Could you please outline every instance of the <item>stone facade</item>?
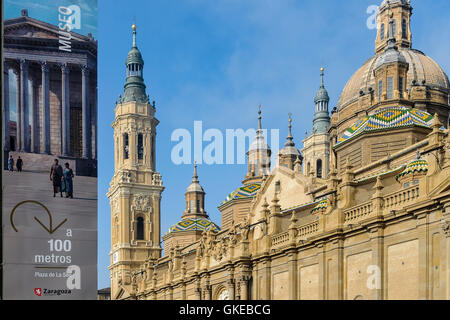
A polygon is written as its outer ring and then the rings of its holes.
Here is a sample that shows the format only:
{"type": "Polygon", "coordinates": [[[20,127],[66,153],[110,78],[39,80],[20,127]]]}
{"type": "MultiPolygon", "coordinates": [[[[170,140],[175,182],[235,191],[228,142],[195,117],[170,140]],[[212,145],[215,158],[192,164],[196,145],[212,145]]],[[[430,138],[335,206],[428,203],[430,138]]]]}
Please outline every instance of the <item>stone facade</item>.
{"type": "MultiPolygon", "coordinates": [[[[294,165],[284,162],[295,157],[280,153],[280,159],[275,167],[258,175],[249,161],[249,170],[244,177],[244,186],[232,193],[219,208],[225,218],[220,231],[207,229],[187,243],[190,234],[178,233],[179,245],[168,241],[176,235],[164,236],[170,246],[164,257],[150,255],[129,262],[126,257],[123,263],[132,263],[131,275],[127,282],[117,284],[112,272],[112,299],[164,300],[202,300],[229,299],[233,300],[308,299],[450,299],[450,141],[449,130],[441,120],[448,115],[449,80],[443,71],[438,75],[435,66],[422,72],[437,75],[428,79],[439,82],[440,87],[419,82],[406,71],[414,68],[405,56],[411,50],[409,20],[411,12],[409,1],[398,0],[381,3],[380,19],[390,25],[383,39],[377,37],[375,65],[371,67],[370,76],[359,70],[343,91],[337,107],[333,110],[328,127],[322,132],[322,124],[305,140],[304,159],[298,155],[294,165]],[[354,84],[368,77],[372,83],[384,82],[379,95],[374,87],[353,96],[354,84]],[[405,16],[407,36],[401,40],[395,40],[394,19],[405,16]],[[311,165],[305,172],[305,165],[316,160],[319,153],[328,154],[323,168],[325,176],[318,176],[316,167],[311,165]],[[237,212],[246,212],[239,219],[237,212]]],[[[260,136],[247,156],[270,153],[270,149],[260,136]]],[[[130,232],[129,223],[112,224],[126,234],[130,232]]],[[[328,98],[322,86],[316,98],[316,103],[328,98]]],[[[318,112],[325,113],[322,105],[318,112]]],[[[128,213],[130,206],[123,208],[128,213]]]]}

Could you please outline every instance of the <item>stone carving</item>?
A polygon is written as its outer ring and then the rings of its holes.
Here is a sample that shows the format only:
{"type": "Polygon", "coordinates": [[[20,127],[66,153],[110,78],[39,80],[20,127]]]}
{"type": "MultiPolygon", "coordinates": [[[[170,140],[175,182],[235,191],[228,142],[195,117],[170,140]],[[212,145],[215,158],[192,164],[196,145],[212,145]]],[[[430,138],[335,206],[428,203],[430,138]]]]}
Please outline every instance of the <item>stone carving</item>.
{"type": "Polygon", "coordinates": [[[160,174],[158,173],[154,173],[152,176],[152,185],[161,186],[162,186],[162,178],[160,174]]]}
{"type": "Polygon", "coordinates": [[[213,257],[216,261],[220,262],[227,253],[227,246],[224,240],[223,240],[215,243],[214,249],[213,252],[213,257]]]}
{"type": "Polygon", "coordinates": [[[445,235],[450,235],[450,222],[448,221],[442,221],[441,227],[442,231],[445,235]]]}
{"type": "Polygon", "coordinates": [[[121,171],[119,175],[119,182],[124,183],[132,183],[132,173],[128,171],[121,171]]]}
{"type": "Polygon", "coordinates": [[[133,211],[151,212],[151,209],[150,200],[149,196],[142,194],[138,194],[133,197],[132,210],[133,211]]]}

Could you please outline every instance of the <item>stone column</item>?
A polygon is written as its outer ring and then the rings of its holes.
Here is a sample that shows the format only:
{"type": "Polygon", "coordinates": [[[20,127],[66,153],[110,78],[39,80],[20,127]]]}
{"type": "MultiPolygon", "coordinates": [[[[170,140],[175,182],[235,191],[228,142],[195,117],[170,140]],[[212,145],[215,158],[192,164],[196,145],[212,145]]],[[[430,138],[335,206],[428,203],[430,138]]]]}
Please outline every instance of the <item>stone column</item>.
{"type": "Polygon", "coordinates": [[[30,109],[31,117],[32,121],[31,126],[31,150],[29,150],[33,153],[37,153],[39,152],[38,139],[38,129],[39,107],[39,103],[38,92],[37,79],[33,77],[32,82],[31,94],[30,109]]]}
{"type": "MultiPolygon", "coordinates": [[[[10,135],[9,131],[10,129],[9,124],[10,118],[10,114],[9,91],[9,69],[7,64],[5,60],[4,65],[4,91],[3,95],[4,101],[4,113],[3,117],[4,123],[3,122],[4,136],[4,150],[6,153],[6,160],[8,156],[7,154],[10,150],[10,135]]],[[[7,161],[5,164],[7,168],[7,161]]]]}
{"type": "Polygon", "coordinates": [[[129,156],[131,167],[136,167],[137,161],[137,132],[135,128],[132,128],[130,133],[129,134],[129,156]]]}
{"type": "Polygon", "coordinates": [[[240,280],[240,284],[241,292],[240,300],[248,300],[248,277],[246,276],[242,276],[240,280]]]}
{"type": "Polygon", "coordinates": [[[28,63],[23,58],[20,62],[20,103],[21,109],[20,120],[21,124],[20,133],[20,138],[21,142],[20,151],[29,152],[30,148],[29,137],[29,116],[28,81],[28,63]]]}
{"type": "Polygon", "coordinates": [[[41,62],[42,80],[41,91],[42,89],[42,117],[41,134],[44,148],[43,152],[46,154],[51,154],[50,133],[50,114],[49,91],[49,68],[47,62],[41,62]]]}
{"type": "Polygon", "coordinates": [[[235,285],[233,279],[230,279],[229,281],[228,279],[227,286],[229,294],[229,300],[235,300],[235,285]]]}
{"type": "Polygon", "coordinates": [[[18,151],[22,149],[22,145],[21,134],[20,134],[22,126],[21,121],[21,116],[22,112],[21,101],[20,87],[21,87],[20,75],[20,71],[18,70],[14,70],[14,73],[16,77],[16,151],[18,151]]]}
{"type": "Polygon", "coordinates": [[[81,157],[90,159],[92,157],[91,130],[91,111],[89,93],[89,76],[90,72],[87,66],[81,66],[82,76],[82,148],[83,152],[81,157]]]}
{"type": "Polygon", "coordinates": [[[62,124],[61,126],[62,130],[62,153],[65,157],[70,155],[70,107],[69,84],[69,68],[67,64],[61,64],[62,80],[62,118],[61,116],[62,124]]]}

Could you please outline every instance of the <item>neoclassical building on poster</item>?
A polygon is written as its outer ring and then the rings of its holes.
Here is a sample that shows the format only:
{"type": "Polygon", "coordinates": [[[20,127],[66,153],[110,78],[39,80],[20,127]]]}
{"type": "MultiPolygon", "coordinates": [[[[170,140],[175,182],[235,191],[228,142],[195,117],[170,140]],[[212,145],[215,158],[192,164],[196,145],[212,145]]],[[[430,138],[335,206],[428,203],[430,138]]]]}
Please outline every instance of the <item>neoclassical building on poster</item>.
{"type": "Polygon", "coordinates": [[[61,32],[57,26],[29,17],[27,9],[23,9],[20,17],[4,20],[4,118],[3,128],[5,165],[9,155],[13,155],[16,160],[19,155],[24,161],[25,169],[37,171],[48,171],[54,158],[58,157],[70,163],[78,175],[96,175],[97,143],[97,42],[91,35],[85,36],[72,32],[63,33],[65,41],[61,42],[61,32]]]}
{"type": "MultiPolygon", "coordinates": [[[[143,76],[143,58],[137,47],[135,26],[133,45],[127,59],[127,80],[124,94],[115,106],[114,136],[115,148],[115,170],[108,196],[111,202],[111,299],[196,299],[200,300],[225,299],[450,299],[450,141],[448,125],[450,84],[447,76],[439,65],[421,51],[412,48],[410,21],[413,9],[407,0],[384,0],[379,9],[379,27],[375,45],[375,52],[351,78],[345,86],[335,107],[330,109],[323,68],[315,101],[315,113],[312,129],[303,142],[303,150],[298,149],[290,130],[284,146],[276,157],[278,163],[270,163],[271,151],[263,135],[263,117],[259,111],[257,137],[248,150],[248,170],[242,174],[242,186],[231,193],[224,189],[224,201],[218,206],[222,216],[221,228],[210,220],[205,209],[205,191],[201,183],[201,167],[195,166],[192,181],[186,183],[185,208],[176,224],[161,238],[160,222],[166,213],[160,211],[161,195],[164,189],[155,161],[157,120],[155,106],[146,94],[143,76]]],[[[289,129],[296,124],[289,118],[289,129]]]]}

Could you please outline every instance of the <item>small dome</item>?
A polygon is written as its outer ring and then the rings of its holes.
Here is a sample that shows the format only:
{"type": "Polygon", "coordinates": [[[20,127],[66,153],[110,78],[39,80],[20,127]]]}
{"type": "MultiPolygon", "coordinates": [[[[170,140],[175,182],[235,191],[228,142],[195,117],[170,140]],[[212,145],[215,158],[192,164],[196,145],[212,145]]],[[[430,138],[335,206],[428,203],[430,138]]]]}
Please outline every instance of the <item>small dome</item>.
{"type": "Polygon", "coordinates": [[[257,135],[255,139],[252,143],[249,148],[249,151],[266,150],[270,150],[270,148],[265,140],[262,130],[258,130],[257,133],[257,135]]]}
{"type": "Polygon", "coordinates": [[[132,48],[129,52],[126,61],[126,65],[132,64],[133,63],[137,64],[144,65],[144,61],[141,53],[137,47],[132,47],[132,48]]]}
{"type": "Polygon", "coordinates": [[[395,62],[407,63],[406,59],[398,49],[390,48],[383,53],[381,55],[376,64],[375,69],[377,69],[383,65],[395,62]]]}
{"type": "Polygon", "coordinates": [[[198,163],[194,162],[194,170],[192,179],[191,183],[188,188],[187,187],[186,193],[193,192],[205,193],[202,187],[199,183],[199,181],[197,171],[197,164],[198,163]]]}
{"type": "Polygon", "coordinates": [[[315,103],[319,102],[320,101],[330,101],[330,99],[327,90],[323,87],[321,87],[318,91],[315,98],[315,103]]]}
{"type": "Polygon", "coordinates": [[[210,220],[206,218],[201,217],[199,218],[190,218],[184,219],[179,222],[173,226],[169,229],[169,233],[177,232],[192,231],[207,231],[211,230],[215,232],[219,232],[221,230],[220,229],[215,223],[210,220]]]}
{"type": "Polygon", "coordinates": [[[300,156],[301,154],[299,150],[294,146],[286,146],[279,152],[283,155],[291,155],[300,156]]]}
{"type": "Polygon", "coordinates": [[[186,192],[199,192],[204,193],[204,190],[201,185],[197,182],[193,182],[193,184],[192,182],[188,188],[187,188],[186,192]]]}
{"type": "Polygon", "coordinates": [[[371,131],[409,126],[414,125],[424,127],[431,128],[434,117],[426,112],[402,106],[395,107],[390,107],[377,110],[374,114],[365,117],[346,130],[339,139],[337,145],[345,142],[365,132],[371,131]]]}
{"type": "Polygon", "coordinates": [[[261,187],[261,184],[255,183],[251,184],[245,185],[237,189],[227,196],[227,198],[223,201],[222,205],[230,201],[239,199],[243,199],[252,198],[256,196],[261,187]]]}
{"type": "Polygon", "coordinates": [[[428,171],[428,164],[426,160],[419,158],[420,159],[415,158],[417,159],[412,160],[400,174],[396,176],[396,180],[398,180],[401,178],[410,174],[419,173],[424,173],[428,171]]]}

